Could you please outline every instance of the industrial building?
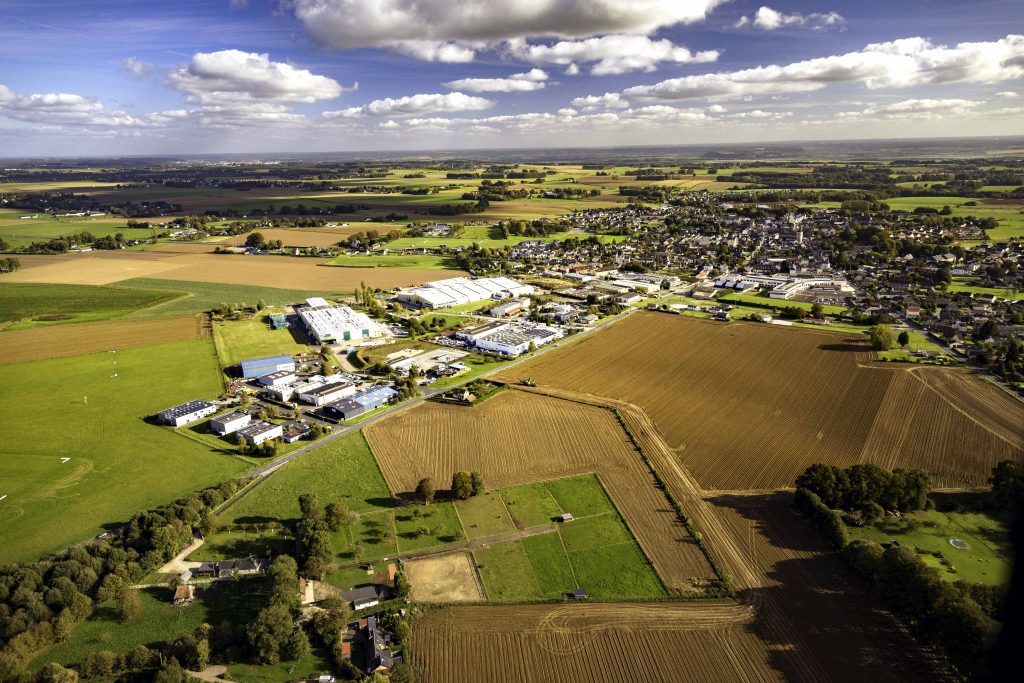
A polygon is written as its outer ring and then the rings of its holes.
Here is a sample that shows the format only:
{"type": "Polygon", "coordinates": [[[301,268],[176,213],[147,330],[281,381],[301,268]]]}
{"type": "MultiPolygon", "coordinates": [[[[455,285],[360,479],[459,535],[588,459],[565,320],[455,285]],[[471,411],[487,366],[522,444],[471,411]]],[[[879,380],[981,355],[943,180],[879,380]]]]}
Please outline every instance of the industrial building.
{"type": "Polygon", "coordinates": [[[239,438],[252,446],[258,445],[268,440],[282,436],[283,432],[283,426],[262,420],[257,420],[237,431],[239,438]]]}
{"type": "Polygon", "coordinates": [[[772,289],[769,293],[770,298],[777,299],[790,299],[799,294],[810,293],[833,296],[846,296],[853,295],[855,291],[844,278],[823,277],[803,278],[789,281],[772,289]]]}
{"type": "Polygon", "coordinates": [[[425,308],[443,308],[476,302],[523,297],[534,293],[533,287],[505,277],[483,278],[474,279],[459,277],[430,282],[418,287],[404,290],[397,295],[398,300],[415,304],[425,308]]]}
{"type": "Polygon", "coordinates": [[[225,435],[233,433],[250,424],[251,420],[251,415],[243,412],[233,411],[210,419],[210,430],[219,435],[225,435]]]}
{"type": "Polygon", "coordinates": [[[489,313],[495,317],[501,317],[514,315],[529,310],[530,306],[530,299],[524,297],[508,302],[500,304],[490,309],[489,313]]]}
{"type": "Polygon", "coordinates": [[[318,386],[307,389],[298,394],[298,398],[307,403],[317,406],[321,406],[353,395],[356,391],[355,385],[349,382],[335,382],[337,383],[322,384],[318,386]]]}
{"type": "Polygon", "coordinates": [[[562,331],[558,329],[544,326],[537,326],[528,328],[500,330],[474,340],[476,347],[480,349],[508,355],[517,355],[528,352],[531,342],[536,348],[562,337],[562,331]]]}
{"type": "Polygon", "coordinates": [[[507,322],[492,321],[480,325],[464,329],[456,332],[456,338],[469,342],[474,342],[488,335],[493,333],[510,329],[511,325],[507,322]]]}
{"type": "Polygon", "coordinates": [[[264,386],[277,388],[289,385],[295,382],[297,378],[296,374],[291,371],[284,370],[275,372],[262,376],[257,381],[264,386]]]}
{"type": "Polygon", "coordinates": [[[218,408],[217,405],[211,402],[202,400],[195,400],[169,408],[158,413],[158,417],[163,423],[177,427],[199,420],[216,412],[218,408]]]}
{"type": "Polygon", "coordinates": [[[321,412],[329,418],[339,420],[347,420],[383,406],[398,393],[390,387],[384,386],[375,386],[371,388],[358,393],[349,398],[333,402],[324,406],[321,412]]]}
{"type": "Polygon", "coordinates": [[[385,334],[383,328],[368,316],[343,305],[331,305],[323,298],[309,298],[306,306],[298,310],[298,314],[315,340],[321,344],[381,337],[385,334]]]}
{"type": "Polygon", "coordinates": [[[293,357],[289,355],[279,355],[275,356],[244,360],[241,363],[242,376],[246,379],[255,378],[281,371],[285,371],[294,372],[296,368],[293,357]]]}

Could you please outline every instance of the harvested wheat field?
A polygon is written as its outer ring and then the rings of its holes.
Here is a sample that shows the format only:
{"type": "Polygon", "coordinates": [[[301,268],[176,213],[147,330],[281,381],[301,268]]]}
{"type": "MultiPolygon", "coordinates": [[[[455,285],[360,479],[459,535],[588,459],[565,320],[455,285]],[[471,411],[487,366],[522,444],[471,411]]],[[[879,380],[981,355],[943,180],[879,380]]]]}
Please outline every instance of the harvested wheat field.
{"type": "Polygon", "coordinates": [[[473,408],[431,403],[425,403],[365,429],[365,434],[392,491],[411,492],[422,477],[430,477],[436,482],[447,482],[456,470],[480,471],[490,488],[500,488],[595,471],[665,584],[673,590],[693,590],[691,578],[706,579],[713,576],[710,566],[671,507],[649,469],[609,409],[517,391],[507,391],[473,408]]]}
{"type": "Polygon", "coordinates": [[[469,554],[462,552],[409,561],[403,563],[411,588],[410,595],[413,602],[432,603],[479,602],[485,601],[485,597],[473,563],[469,554]]]}
{"type": "Polygon", "coordinates": [[[477,682],[564,682],[587,681],[617,683],[624,681],[780,681],[780,675],[771,669],[767,649],[749,630],[750,609],[733,603],[702,602],[658,604],[585,604],[567,606],[537,605],[506,607],[460,607],[426,612],[414,619],[412,647],[414,668],[426,672],[426,681],[477,682]]]}
{"type": "Polygon", "coordinates": [[[1024,458],[1024,437],[1009,425],[1024,424],[1024,404],[988,387],[963,388],[979,381],[967,378],[932,389],[929,382],[906,379],[932,370],[876,363],[865,339],[835,333],[790,329],[751,323],[725,324],[660,313],[637,313],[604,330],[510,370],[500,377],[510,382],[528,376],[538,384],[619,399],[635,404],[648,414],[680,460],[705,488],[721,490],[773,489],[787,486],[814,461],[848,466],[869,457],[885,458],[885,465],[929,470],[937,486],[983,486],[993,464],[1004,458],[1024,458]],[[906,387],[921,384],[914,411],[904,411],[906,387]],[[899,444],[886,442],[887,434],[902,434],[899,444]]]}
{"type": "Polygon", "coordinates": [[[126,279],[158,276],[163,279],[304,289],[321,289],[334,292],[354,290],[362,282],[371,287],[388,288],[413,285],[432,280],[465,275],[462,271],[435,269],[326,267],[324,259],[302,257],[234,255],[153,250],[143,251],[92,252],[57,256],[26,257],[22,270],[4,275],[4,281],[80,284],[108,284],[126,279]]]}
{"type": "Polygon", "coordinates": [[[0,364],[6,364],[125,349],[192,339],[207,336],[210,332],[203,316],[191,316],[86,322],[67,325],[47,326],[0,332],[0,364]]]}

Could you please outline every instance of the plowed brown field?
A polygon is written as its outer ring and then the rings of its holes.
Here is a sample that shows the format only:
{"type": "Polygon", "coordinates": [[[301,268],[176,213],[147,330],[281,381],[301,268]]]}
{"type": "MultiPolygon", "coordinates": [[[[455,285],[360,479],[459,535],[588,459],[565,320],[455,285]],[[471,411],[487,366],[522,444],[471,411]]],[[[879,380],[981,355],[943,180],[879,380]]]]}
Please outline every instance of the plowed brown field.
{"type": "Polygon", "coordinates": [[[116,350],[187,340],[210,335],[201,316],[182,316],[182,317],[86,322],[67,325],[48,326],[0,332],[0,364],[6,364],[116,350]]]}
{"type": "Polygon", "coordinates": [[[452,473],[460,470],[480,471],[491,488],[505,487],[588,472],[598,473],[612,498],[666,585],[677,590],[692,590],[691,577],[712,578],[711,568],[656,484],[655,478],[608,409],[516,391],[507,391],[479,406],[470,408],[428,402],[367,428],[365,433],[390,487],[397,492],[411,492],[422,477],[430,477],[437,483],[450,481],[452,473]]]}
{"type": "Polygon", "coordinates": [[[685,681],[776,681],[781,677],[769,667],[767,648],[749,631],[750,609],[733,603],[701,603],[675,604],[593,604],[566,606],[534,605],[511,607],[464,607],[432,611],[416,618],[413,630],[413,668],[427,672],[427,681],[575,683],[579,681],[617,683],[625,681],[674,682],[685,681]]]}
{"type": "Polygon", "coordinates": [[[646,411],[682,463],[706,489],[725,490],[787,488],[808,465],[818,461],[846,465],[877,457],[886,465],[928,469],[938,486],[984,485],[992,464],[1003,458],[1024,458],[1024,442],[1019,425],[1024,423],[1024,404],[977,380],[946,370],[916,369],[872,363],[873,354],[863,339],[828,332],[788,329],[752,323],[723,324],[658,313],[639,313],[595,334],[499,375],[509,382],[530,376],[536,383],[628,401],[646,411]]]}

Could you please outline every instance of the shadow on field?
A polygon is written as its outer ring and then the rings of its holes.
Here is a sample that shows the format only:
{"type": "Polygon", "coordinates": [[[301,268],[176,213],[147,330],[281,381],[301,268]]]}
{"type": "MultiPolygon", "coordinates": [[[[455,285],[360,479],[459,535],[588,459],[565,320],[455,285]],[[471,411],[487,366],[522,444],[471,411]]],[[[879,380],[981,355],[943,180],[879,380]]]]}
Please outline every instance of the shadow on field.
{"type": "Polygon", "coordinates": [[[819,350],[839,352],[864,352],[872,350],[870,346],[856,340],[847,340],[839,343],[822,344],[817,347],[819,350]]]}
{"type": "Polygon", "coordinates": [[[768,661],[786,680],[875,681],[944,680],[951,678],[932,657],[925,653],[847,568],[839,556],[791,506],[792,493],[750,496],[723,495],[712,499],[713,504],[723,509],[722,517],[743,520],[751,527],[749,533],[737,533],[737,539],[748,560],[766,575],[762,587],[739,591],[738,599],[755,607],[755,618],[746,627],[769,647],[768,661]]]}

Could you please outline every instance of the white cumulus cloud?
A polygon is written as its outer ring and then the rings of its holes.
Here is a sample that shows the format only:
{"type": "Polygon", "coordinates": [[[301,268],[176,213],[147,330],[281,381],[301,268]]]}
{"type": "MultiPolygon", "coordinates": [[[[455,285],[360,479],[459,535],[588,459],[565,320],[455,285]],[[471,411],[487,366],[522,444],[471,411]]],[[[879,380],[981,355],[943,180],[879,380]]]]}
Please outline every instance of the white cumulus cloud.
{"type": "Polygon", "coordinates": [[[540,44],[530,45],[524,40],[509,41],[508,50],[516,58],[535,64],[553,64],[563,66],[583,64],[593,64],[589,72],[594,75],[620,74],[632,71],[654,71],[659,63],[703,63],[716,61],[719,55],[718,51],[711,50],[694,53],[685,47],[678,46],[666,39],[654,40],[642,35],[607,35],[588,39],[562,41],[549,45],[540,44]]]}
{"type": "Polygon", "coordinates": [[[375,100],[366,105],[334,111],[323,112],[323,117],[329,119],[361,118],[367,116],[419,116],[433,113],[463,111],[478,111],[488,109],[495,105],[494,101],[458,92],[447,93],[419,94],[397,98],[387,98],[375,100]]]}
{"type": "Polygon", "coordinates": [[[513,74],[503,78],[464,78],[445,83],[446,86],[454,90],[462,90],[472,92],[522,92],[543,89],[548,76],[546,72],[538,68],[534,68],[527,72],[513,74]]]}
{"type": "Polygon", "coordinates": [[[751,25],[756,28],[767,31],[793,27],[817,30],[839,27],[845,24],[845,20],[838,12],[832,11],[825,13],[811,13],[807,14],[795,13],[786,14],[766,6],[761,6],[752,17],[744,16],[734,25],[739,28],[751,25]]]}
{"type": "Polygon", "coordinates": [[[480,45],[530,37],[581,38],[610,33],[649,34],[665,27],[701,21],[724,0],[507,0],[293,0],[288,4],[311,36],[319,43],[341,49],[376,47],[396,49],[417,58],[435,61],[469,61],[480,45]]]}
{"type": "Polygon", "coordinates": [[[122,67],[131,74],[137,78],[143,78],[148,75],[149,69],[146,64],[134,57],[127,57],[122,62],[122,67]]]}
{"type": "Polygon", "coordinates": [[[669,79],[656,84],[628,88],[621,93],[630,100],[676,100],[731,97],[815,91],[834,83],[860,82],[870,89],[952,83],[991,83],[1024,77],[1024,35],[1010,35],[997,41],[961,43],[951,47],[933,44],[925,38],[910,38],[870,45],[859,51],[780,65],[763,66],[737,71],[712,73],[669,79]]]}
{"type": "Polygon", "coordinates": [[[1005,98],[1015,98],[1019,96],[1018,92],[1012,91],[1002,91],[996,93],[996,97],[1005,98]]]}

